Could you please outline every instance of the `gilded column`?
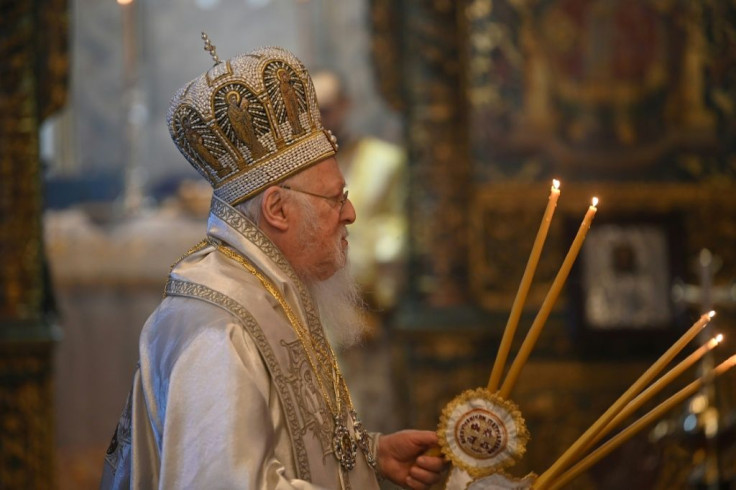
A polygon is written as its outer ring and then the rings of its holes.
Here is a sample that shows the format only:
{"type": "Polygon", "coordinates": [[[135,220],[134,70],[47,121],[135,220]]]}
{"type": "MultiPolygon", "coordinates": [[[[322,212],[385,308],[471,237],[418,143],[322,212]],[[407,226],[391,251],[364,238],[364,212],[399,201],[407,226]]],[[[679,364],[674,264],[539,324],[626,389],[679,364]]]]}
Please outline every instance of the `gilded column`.
{"type": "Polygon", "coordinates": [[[39,154],[39,126],[41,119],[63,104],[66,91],[66,3],[62,0],[15,1],[0,0],[0,257],[0,407],[0,488],[28,488],[41,489],[53,487],[53,436],[51,382],[52,327],[46,316],[47,283],[44,265],[41,222],[42,210],[41,164],[39,154]]]}
{"type": "Polygon", "coordinates": [[[392,2],[373,0],[371,13],[374,31],[374,52],[378,74],[378,84],[387,100],[405,113],[407,142],[410,159],[410,195],[408,208],[410,227],[410,296],[425,306],[436,308],[463,306],[467,304],[467,209],[470,191],[469,173],[461,83],[461,63],[459,58],[458,11],[462,2],[427,0],[392,2]]]}

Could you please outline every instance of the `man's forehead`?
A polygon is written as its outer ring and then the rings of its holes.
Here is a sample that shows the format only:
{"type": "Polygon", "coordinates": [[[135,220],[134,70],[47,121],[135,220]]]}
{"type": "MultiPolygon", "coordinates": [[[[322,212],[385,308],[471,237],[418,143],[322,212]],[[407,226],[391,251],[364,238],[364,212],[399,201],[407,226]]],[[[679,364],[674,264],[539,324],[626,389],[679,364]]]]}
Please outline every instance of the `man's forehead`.
{"type": "Polygon", "coordinates": [[[301,175],[305,182],[323,182],[326,187],[342,187],[345,185],[345,181],[336,159],[331,157],[317,164],[316,164],[302,172],[301,175]]]}

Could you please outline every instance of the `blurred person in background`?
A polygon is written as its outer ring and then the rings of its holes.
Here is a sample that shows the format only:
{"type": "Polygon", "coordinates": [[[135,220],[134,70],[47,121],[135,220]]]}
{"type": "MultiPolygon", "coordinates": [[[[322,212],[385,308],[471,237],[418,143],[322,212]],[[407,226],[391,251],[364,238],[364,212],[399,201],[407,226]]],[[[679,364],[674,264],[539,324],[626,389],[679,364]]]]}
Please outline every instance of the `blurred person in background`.
{"type": "Polygon", "coordinates": [[[406,156],[403,148],[375,137],[355,134],[350,128],[349,120],[352,104],[342,77],[330,70],[319,70],[312,75],[324,127],[334,133],[340,143],[340,157],[338,161],[350,191],[350,199],[360,219],[351,228],[352,239],[349,255],[353,273],[363,296],[373,311],[378,314],[372,319],[377,322],[395,306],[404,280],[404,273],[407,254],[407,222],[405,210],[406,190],[406,156]]]}

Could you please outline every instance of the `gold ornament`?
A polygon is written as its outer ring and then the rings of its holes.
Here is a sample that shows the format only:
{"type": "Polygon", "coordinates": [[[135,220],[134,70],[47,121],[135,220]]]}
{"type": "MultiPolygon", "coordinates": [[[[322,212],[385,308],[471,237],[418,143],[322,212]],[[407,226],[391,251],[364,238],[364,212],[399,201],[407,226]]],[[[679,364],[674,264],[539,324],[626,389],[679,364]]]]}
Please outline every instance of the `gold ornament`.
{"type": "Polygon", "coordinates": [[[442,452],[455,466],[464,470],[474,477],[487,476],[501,468],[513,465],[525,452],[529,435],[523,419],[517,407],[513,402],[506,400],[484,388],[480,388],[473,390],[467,390],[453,400],[443,409],[438,429],[438,435],[442,452]]]}
{"type": "Polygon", "coordinates": [[[280,305],[299,340],[310,366],[313,371],[323,399],[332,416],[334,425],[332,443],[333,453],[344,472],[349,472],[355,467],[358,448],[362,451],[368,464],[377,472],[377,463],[373,457],[369,441],[369,437],[355,411],[349,392],[336,360],[335,354],[328,342],[323,345],[315,339],[299,319],[277,287],[264,275],[257,270],[246,258],[216,239],[208,237],[207,241],[219,251],[239,264],[258,279],[263,286],[280,305]],[[353,419],[353,435],[348,429],[345,423],[346,415],[353,419]],[[327,388],[331,384],[331,394],[327,388]]]}
{"type": "Polygon", "coordinates": [[[212,186],[216,196],[231,205],[237,204],[305,169],[336,154],[337,139],[323,128],[314,88],[309,74],[299,59],[284,49],[275,47],[263,48],[221,62],[207,35],[203,33],[202,38],[215,63],[209,70],[180,89],[172,99],[167,117],[170,134],[176,146],[189,162],[212,186]]]}
{"type": "Polygon", "coordinates": [[[204,42],[204,50],[209,52],[215,63],[215,65],[222,63],[218,56],[216,52],[216,46],[212,44],[208,36],[205,32],[201,32],[201,36],[204,42]]]}

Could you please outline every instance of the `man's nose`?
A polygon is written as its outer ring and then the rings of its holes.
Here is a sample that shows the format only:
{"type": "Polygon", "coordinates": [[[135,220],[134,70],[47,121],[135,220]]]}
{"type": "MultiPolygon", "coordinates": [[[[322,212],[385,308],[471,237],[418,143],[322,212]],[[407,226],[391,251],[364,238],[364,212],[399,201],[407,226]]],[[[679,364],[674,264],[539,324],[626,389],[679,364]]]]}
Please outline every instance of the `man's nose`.
{"type": "Polygon", "coordinates": [[[348,198],[345,203],[341,211],[341,216],[342,220],[347,222],[347,224],[352,224],[356,219],[356,212],[351,200],[348,198]]]}

